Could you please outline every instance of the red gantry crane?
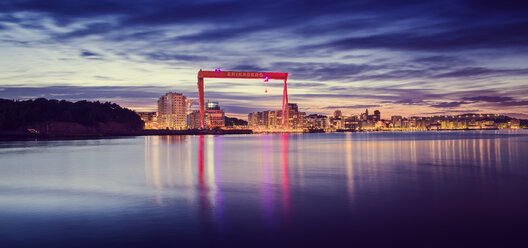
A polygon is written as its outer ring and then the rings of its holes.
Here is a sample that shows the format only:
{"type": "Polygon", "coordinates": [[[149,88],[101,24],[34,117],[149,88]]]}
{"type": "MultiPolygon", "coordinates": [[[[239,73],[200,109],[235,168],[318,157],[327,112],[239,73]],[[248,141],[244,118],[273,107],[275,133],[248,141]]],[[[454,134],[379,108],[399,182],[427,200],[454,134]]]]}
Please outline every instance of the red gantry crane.
{"type": "Polygon", "coordinates": [[[201,128],[205,128],[204,117],[205,112],[204,97],[204,78],[226,78],[249,79],[262,79],[266,82],[269,80],[283,80],[284,82],[283,94],[282,113],[282,127],[288,129],[289,127],[289,121],[287,120],[289,117],[288,102],[287,85],[287,81],[288,73],[272,72],[255,72],[233,71],[222,71],[218,68],[214,71],[203,71],[201,69],[198,73],[198,90],[199,96],[200,118],[201,128]]]}

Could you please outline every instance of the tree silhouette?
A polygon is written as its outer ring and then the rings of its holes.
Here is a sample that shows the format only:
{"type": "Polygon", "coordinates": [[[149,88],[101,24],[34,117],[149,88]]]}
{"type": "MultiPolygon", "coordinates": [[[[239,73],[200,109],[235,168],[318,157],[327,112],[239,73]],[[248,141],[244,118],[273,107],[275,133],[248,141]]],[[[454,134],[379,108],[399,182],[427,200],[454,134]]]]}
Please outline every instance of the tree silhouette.
{"type": "Polygon", "coordinates": [[[51,122],[67,122],[78,123],[87,126],[96,126],[100,123],[105,123],[114,122],[124,124],[128,129],[137,130],[143,129],[144,123],[134,111],[121,107],[117,104],[108,102],[102,103],[98,101],[94,102],[85,101],[71,102],[63,100],[59,101],[54,99],[48,100],[44,98],[39,98],[34,100],[16,101],[4,99],[0,99],[0,130],[13,130],[25,125],[29,124],[51,122]]]}

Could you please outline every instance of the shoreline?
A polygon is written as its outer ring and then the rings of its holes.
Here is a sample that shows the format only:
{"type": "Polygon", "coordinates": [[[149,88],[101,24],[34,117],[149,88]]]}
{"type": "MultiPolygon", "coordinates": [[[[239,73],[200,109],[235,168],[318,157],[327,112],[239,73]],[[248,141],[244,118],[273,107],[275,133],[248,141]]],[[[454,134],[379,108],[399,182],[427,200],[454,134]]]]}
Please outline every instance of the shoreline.
{"type": "Polygon", "coordinates": [[[242,134],[250,134],[254,133],[250,129],[226,130],[220,129],[214,130],[144,130],[133,132],[122,132],[100,133],[54,133],[50,134],[34,133],[28,133],[10,132],[0,133],[0,141],[13,141],[36,140],[73,140],[109,138],[122,137],[148,136],[175,135],[219,135],[242,134]]]}
{"type": "Polygon", "coordinates": [[[361,131],[349,130],[321,131],[313,132],[308,131],[302,132],[294,132],[290,131],[282,132],[279,131],[275,132],[255,132],[249,129],[232,129],[200,130],[196,129],[192,130],[144,130],[136,132],[110,133],[63,133],[57,134],[21,133],[0,133],[0,141],[9,141],[52,140],[74,140],[95,139],[118,138],[125,137],[148,136],[161,136],[192,135],[226,135],[249,134],[274,134],[285,133],[289,134],[296,133],[337,133],[352,132],[356,133],[369,132],[432,132],[430,133],[448,131],[475,131],[520,130],[528,130],[528,128],[521,128],[519,129],[457,129],[435,130],[359,130],[361,131]]]}

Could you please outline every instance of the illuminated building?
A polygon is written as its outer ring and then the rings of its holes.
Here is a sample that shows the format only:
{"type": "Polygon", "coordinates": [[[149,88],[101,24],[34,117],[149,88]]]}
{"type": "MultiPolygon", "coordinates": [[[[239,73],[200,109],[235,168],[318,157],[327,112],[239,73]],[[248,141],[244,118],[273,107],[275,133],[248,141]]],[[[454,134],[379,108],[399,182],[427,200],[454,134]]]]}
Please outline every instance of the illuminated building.
{"type": "Polygon", "coordinates": [[[345,121],[342,114],[341,110],[335,110],[332,117],[330,117],[329,121],[331,128],[336,129],[344,129],[345,127],[345,121]]]}
{"type": "MultiPolygon", "coordinates": [[[[248,126],[252,128],[265,129],[278,129],[283,127],[282,122],[282,110],[268,110],[270,111],[257,112],[248,114],[248,126]]],[[[298,105],[295,103],[288,103],[288,127],[295,129],[299,129],[304,128],[305,124],[305,112],[298,112],[298,105]]]]}
{"type": "Polygon", "coordinates": [[[359,129],[360,125],[359,126],[360,116],[354,115],[355,116],[346,117],[344,120],[344,128],[347,129],[351,130],[355,130],[359,129]]]}
{"type": "Polygon", "coordinates": [[[393,127],[402,127],[402,116],[392,116],[391,119],[391,123],[393,127]]]}
{"type": "Polygon", "coordinates": [[[314,114],[306,116],[306,128],[313,129],[325,129],[325,130],[330,128],[330,125],[328,117],[326,116],[314,114]]]}
{"type": "Polygon", "coordinates": [[[368,119],[368,109],[366,109],[365,113],[362,113],[361,116],[361,120],[363,121],[367,121],[368,119]]]}
{"type": "MultiPolygon", "coordinates": [[[[204,120],[206,128],[225,127],[225,115],[224,110],[222,110],[217,102],[206,102],[205,118],[204,120]]],[[[194,129],[198,129],[201,127],[200,112],[199,110],[195,110],[188,114],[187,119],[187,124],[189,128],[194,129]]]]}
{"type": "Polygon", "coordinates": [[[181,93],[174,93],[170,92],[162,96],[158,99],[158,124],[160,128],[164,128],[173,129],[179,130],[186,129],[187,125],[187,106],[188,102],[185,96],[181,93]]]}
{"type": "Polygon", "coordinates": [[[299,112],[298,109],[298,105],[295,103],[288,103],[289,123],[289,127],[295,129],[304,128],[305,117],[305,113],[303,112],[299,112]]]}
{"type": "Polygon", "coordinates": [[[375,110],[374,113],[375,114],[371,116],[373,117],[371,118],[375,123],[381,120],[380,110],[379,112],[379,110],[375,110]]]}
{"type": "Polygon", "coordinates": [[[380,120],[381,121],[377,121],[375,124],[375,128],[385,128],[386,126],[385,122],[384,122],[380,120]]]}
{"type": "Polygon", "coordinates": [[[225,114],[223,110],[219,106],[218,102],[207,102],[205,113],[206,120],[205,120],[207,128],[224,127],[225,125],[225,114]]]}
{"type": "Polygon", "coordinates": [[[196,111],[193,111],[187,115],[187,124],[189,128],[194,129],[199,129],[201,125],[200,120],[200,111],[198,110],[194,110],[196,111]]]}

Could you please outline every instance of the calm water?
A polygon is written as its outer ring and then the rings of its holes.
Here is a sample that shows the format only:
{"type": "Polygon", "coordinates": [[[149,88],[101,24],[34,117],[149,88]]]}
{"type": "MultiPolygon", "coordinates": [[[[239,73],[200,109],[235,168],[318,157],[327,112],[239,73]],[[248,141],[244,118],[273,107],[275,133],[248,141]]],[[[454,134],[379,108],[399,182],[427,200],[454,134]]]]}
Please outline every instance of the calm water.
{"type": "Polygon", "coordinates": [[[528,131],[513,131],[402,133],[355,133],[211,136],[156,136],[93,140],[0,142],[0,247],[34,246],[39,247],[101,247],[138,246],[159,247],[226,246],[353,247],[406,245],[428,247],[432,246],[493,245],[500,246],[527,245],[528,221],[528,131]]]}

